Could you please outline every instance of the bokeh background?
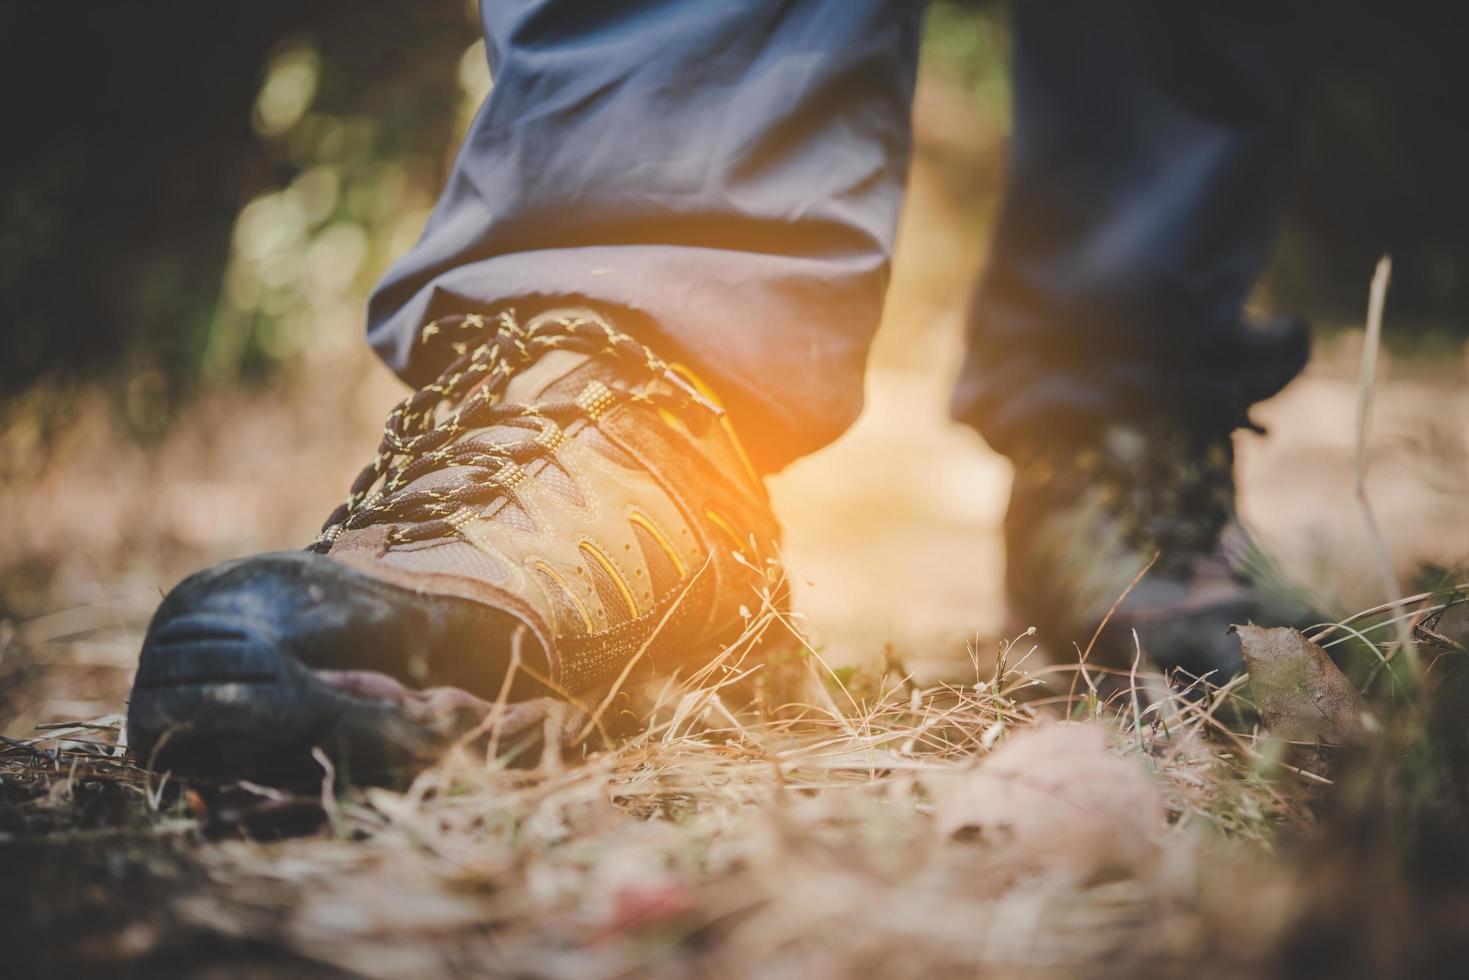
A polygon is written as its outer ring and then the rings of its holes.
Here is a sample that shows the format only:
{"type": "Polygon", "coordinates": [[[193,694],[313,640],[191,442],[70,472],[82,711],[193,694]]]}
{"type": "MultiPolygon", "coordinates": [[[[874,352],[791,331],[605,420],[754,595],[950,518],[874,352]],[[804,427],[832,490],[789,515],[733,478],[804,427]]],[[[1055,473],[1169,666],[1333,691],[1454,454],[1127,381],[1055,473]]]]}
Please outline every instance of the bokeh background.
{"type": "MultiPolygon", "coordinates": [[[[308,542],[376,443],[381,419],[404,391],[361,342],[363,301],[374,280],[417,238],[472,111],[491,86],[473,4],[457,0],[325,0],[227,5],[164,3],[7,4],[0,8],[0,66],[12,121],[0,168],[0,730],[120,710],[143,627],[160,594],[193,569],[223,558],[308,542]]],[[[1374,433],[1371,489],[1394,557],[1408,581],[1469,555],[1469,358],[1469,200],[1457,61],[1463,15],[1444,3],[1335,6],[1316,34],[1317,72],[1294,203],[1255,307],[1307,312],[1317,329],[1318,353],[1306,377],[1259,411],[1272,437],[1240,439],[1244,513],[1288,572],[1342,611],[1379,600],[1350,483],[1361,319],[1373,263],[1386,250],[1396,259],[1374,433]]],[[[819,641],[841,662],[896,655],[916,670],[939,674],[1001,631],[999,527],[1010,479],[1006,463],[944,416],[960,349],[960,322],[1002,185],[1009,120],[1009,7],[942,0],[930,6],[917,100],[915,165],[892,290],[874,356],[867,413],[844,439],[772,480],[804,611],[819,641]]]]}

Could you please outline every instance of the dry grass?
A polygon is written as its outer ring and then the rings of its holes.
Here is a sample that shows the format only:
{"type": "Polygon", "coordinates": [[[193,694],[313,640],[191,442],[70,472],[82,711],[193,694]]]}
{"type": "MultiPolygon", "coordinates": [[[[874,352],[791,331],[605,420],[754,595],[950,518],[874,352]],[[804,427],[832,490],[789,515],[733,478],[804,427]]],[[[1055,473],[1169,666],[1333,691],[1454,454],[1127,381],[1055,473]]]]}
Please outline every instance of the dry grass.
{"type": "MultiPolygon", "coordinates": [[[[1164,695],[1156,677],[1123,677],[1111,701],[1099,697],[1092,672],[1079,674],[1076,696],[1039,698],[1058,678],[1026,671],[1026,639],[973,654],[971,679],[921,688],[897,672],[836,678],[817,652],[796,642],[783,662],[742,663],[740,652],[763,632],[788,629],[769,607],[720,662],[683,681],[663,680],[639,693],[653,723],[622,743],[544,756],[537,769],[517,769],[466,748],[400,792],[377,788],[294,794],[250,786],[181,786],[133,768],[117,746],[119,718],[48,730],[2,746],[7,837],[34,841],[41,829],[85,865],[88,841],[127,841],[117,849],[182,854],[187,872],[165,863],[162,903],[88,932],[82,948],[54,946],[45,966],[151,968],[200,956],[213,946],[262,970],[309,961],[375,977],[454,973],[529,976],[862,976],[1130,974],[1134,971],[1242,976],[1270,954],[1286,926],[1290,878],[1266,865],[1280,831],[1307,823],[1301,780],[1271,778],[1255,735],[1226,733],[1219,719],[1238,689],[1204,700],[1164,695]],[[1143,864],[1079,878],[1074,846],[940,833],[943,790],[1046,716],[1061,713],[1106,727],[1116,748],[1155,782],[1168,815],[1143,864]],[[316,833],[270,844],[257,839],[303,822],[316,833]],[[1254,897],[1245,910],[1235,900],[1246,874],[1254,897]]],[[[48,911],[20,917],[42,932],[75,924],[65,890],[48,893],[48,911]]],[[[1092,830],[1108,813],[1080,811],[1075,826],[1092,830]]]]}
{"type": "MultiPolygon", "coordinates": [[[[895,660],[870,670],[836,671],[768,601],[757,603],[743,639],[696,674],[645,682],[631,693],[647,727],[610,741],[569,710],[546,730],[562,747],[528,768],[466,743],[401,790],[337,785],[324,756],[321,786],[275,789],[244,783],[189,783],[145,772],[126,756],[120,715],[52,727],[0,743],[0,859],[11,871],[0,912],[21,972],[150,976],[218,969],[229,975],[415,977],[429,975],[556,977],[1283,976],[1319,963],[1343,965],[1336,975],[1414,975],[1423,962],[1404,950],[1461,933],[1460,901],[1434,901],[1431,927],[1397,855],[1404,829],[1362,840],[1372,859],[1339,834],[1341,803],[1327,757],[1273,741],[1255,725],[1243,680],[1176,693],[1151,673],[1039,666],[1027,636],[970,652],[964,678],[919,685],[895,660]],[[1104,748],[1044,739],[1084,731],[1101,732],[1104,748]],[[1345,954],[1358,931],[1378,959],[1345,954]],[[1406,946],[1402,923],[1419,923],[1406,946]]],[[[1438,657],[1455,655],[1463,586],[1411,596],[1412,609],[1378,608],[1323,633],[1390,658],[1392,629],[1403,616],[1438,657]]],[[[1414,794],[1387,786],[1370,760],[1345,771],[1388,811],[1414,794]]],[[[1384,754],[1398,760],[1406,744],[1390,736],[1384,754]]],[[[1371,824],[1376,805],[1349,815],[1371,824]]]]}

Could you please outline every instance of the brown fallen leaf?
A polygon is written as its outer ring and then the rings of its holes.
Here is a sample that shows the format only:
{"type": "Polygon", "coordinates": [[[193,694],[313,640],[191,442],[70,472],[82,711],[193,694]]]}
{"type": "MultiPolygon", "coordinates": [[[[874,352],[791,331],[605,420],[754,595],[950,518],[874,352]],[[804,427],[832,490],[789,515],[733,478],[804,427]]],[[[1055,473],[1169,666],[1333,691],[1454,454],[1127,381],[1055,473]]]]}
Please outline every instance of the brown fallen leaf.
{"type": "Polygon", "coordinates": [[[1373,726],[1364,700],[1322,648],[1290,627],[1266,628],[1247,625],[1234,627],[1241,641],[1253,699],[1269,732],[1278,739],[1337,746],[1364,744],[1373,726]]]}
{"type": "Polygon", "coordinates": [[[1053,874],[1088,883],[1111,878],[1146,875],[1156,864],[1159,841],[1167,823],[1158,786],[1137,762],[1108,752],[1106,730],[1097,725],[1055,722],[1020,732],[972,769],[951,775],[933,785],[937,830],[946,837],[975,838],[991,848],[1000,864],[1017,871],[1053,874]]]}

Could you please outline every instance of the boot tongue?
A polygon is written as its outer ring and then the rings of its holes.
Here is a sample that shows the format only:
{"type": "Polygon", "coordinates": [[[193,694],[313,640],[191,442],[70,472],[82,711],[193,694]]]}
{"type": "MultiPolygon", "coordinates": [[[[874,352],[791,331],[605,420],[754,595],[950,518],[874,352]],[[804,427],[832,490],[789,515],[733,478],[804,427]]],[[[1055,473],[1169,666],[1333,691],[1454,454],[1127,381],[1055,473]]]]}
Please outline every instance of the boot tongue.
{"type": "MultiPolygon", "coordinates": [[[[595,379],[610,382],[616,375],[616,369],[609,359],[599,359],[587,354],[564,350],[551,350],[533,363],[522,368],[508,381],[501,401],[510,405],[574,399],[588,381],[595,379]]],[[[533,317],[525,324],[528,333],[546,324],[574,320],[587,320],[607,324],[606,319],[593,310],[582,308],[565,308],[551,310],[533,317]]]]}
{"type": "Polygon", "coordinates": [[[532,364],[519,370],[506,384],[501,401],[505,404],[528,404],[558,399],[553,390],[563,386],[557,384],[570,375],[584,373],[579,371],[593,359],[585,353],[562,350],[554,350],[545,354],[532,364]]]}

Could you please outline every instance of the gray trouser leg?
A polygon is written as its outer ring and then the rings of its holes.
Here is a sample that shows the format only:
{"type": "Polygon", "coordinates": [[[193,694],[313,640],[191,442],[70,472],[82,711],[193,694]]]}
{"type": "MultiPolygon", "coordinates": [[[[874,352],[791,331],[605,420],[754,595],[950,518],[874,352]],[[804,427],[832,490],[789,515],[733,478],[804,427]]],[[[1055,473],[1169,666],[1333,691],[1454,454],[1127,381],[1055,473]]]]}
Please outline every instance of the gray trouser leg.
{"type": "Polygon", "coordinates": [[[493,81],[421,241],[389,271],[370,302],[371,344],[405,380],[420,385],[437,375],[442,354],[415,343],[424,322],[450,312],[587,300],[610,309],[667,359],[686,362],[715,386],[759,464],[772,469],[835,438],[860,411],[866,353],[881,312],[910,151],[910,110],[922,5],[906,0],[496,0],[481,5],[493,81]]]}

